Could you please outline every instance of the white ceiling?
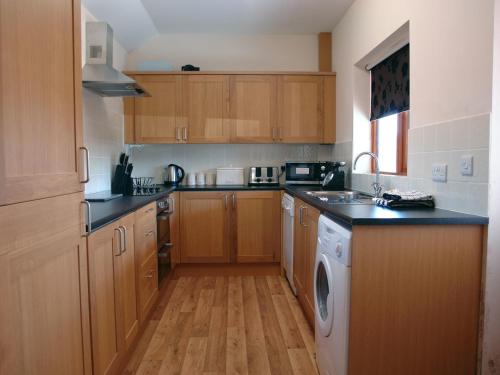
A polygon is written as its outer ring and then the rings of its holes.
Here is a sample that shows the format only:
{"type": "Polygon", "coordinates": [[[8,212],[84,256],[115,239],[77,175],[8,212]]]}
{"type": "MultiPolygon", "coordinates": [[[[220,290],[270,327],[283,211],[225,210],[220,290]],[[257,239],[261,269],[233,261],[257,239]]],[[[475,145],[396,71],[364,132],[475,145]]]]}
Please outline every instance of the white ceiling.
{"type": "Polygon", "coordinates": [[[130,50],[136,48],[149,38],[159,33],[229,33],[252,34],[311,34],[326,31],[331,31],[354,0],[84,0],[85,6],[95,17],[110,24],[114,30],[117,38],[126,49],[130,50]]]}
{"type": "Polygon", "coordinates": [[[151,16],[153,21],[160,33],[217,33],[308,34],[333,30],[335,25],[354,0],[168,0],[141,0],[145,8],[151,16]]]}

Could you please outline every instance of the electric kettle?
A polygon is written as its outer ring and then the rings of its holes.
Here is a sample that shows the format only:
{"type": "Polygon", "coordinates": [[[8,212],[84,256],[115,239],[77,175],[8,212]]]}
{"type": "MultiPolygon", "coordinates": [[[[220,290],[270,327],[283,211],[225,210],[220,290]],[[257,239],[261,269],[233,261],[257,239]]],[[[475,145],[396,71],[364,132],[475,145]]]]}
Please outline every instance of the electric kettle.
{"type": "Polygon", "coordinates": [[[176,185],[180,183],[183,179],[185,175],[184,169],[177,165],[173,164],[169,164],[166,168],[165,170],[164,183],[166,185],[176,185]]]}

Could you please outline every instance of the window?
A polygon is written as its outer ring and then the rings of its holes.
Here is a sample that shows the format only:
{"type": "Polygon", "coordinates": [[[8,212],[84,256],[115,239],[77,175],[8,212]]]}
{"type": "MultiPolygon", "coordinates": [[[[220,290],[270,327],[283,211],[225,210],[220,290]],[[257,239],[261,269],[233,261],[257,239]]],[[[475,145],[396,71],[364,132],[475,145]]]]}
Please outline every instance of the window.
{"type": "MultiPolygon", "coordinates": [[[[372,152],[378,155],[380,171],[387,174],[407,175],[407,148],[409,105],[409,44],[402,48],[375,66],[371,70],[371,128],[372,152]]],[[[375,163],[372,161],[372,173],[375,169],[375,163]]]]}
{"type": "MultiPolygon", "coordinates": [[[[372,152],[378,155],[379,159],[379,166],[381,173],[403,175],[407,175],[407,159],[408,111],[393,114],[371,122],[372,136],[372,152]]],[[[375,172],[375,165],[372,160],[372,172],[375,172]]]]}

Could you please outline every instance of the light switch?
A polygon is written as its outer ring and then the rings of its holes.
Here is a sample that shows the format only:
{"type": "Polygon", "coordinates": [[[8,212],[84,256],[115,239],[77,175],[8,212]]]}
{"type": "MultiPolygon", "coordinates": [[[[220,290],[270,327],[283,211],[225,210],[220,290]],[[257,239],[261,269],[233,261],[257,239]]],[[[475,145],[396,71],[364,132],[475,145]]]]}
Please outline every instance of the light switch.
{"type": "Polygon", "coordinates": [[[471,155],[464,155],[461,157],[460,166],[462,176],[473,176],[473,156],[471,155]]]}
{"type": "Polygon", "coordinates": [[[447,164],[433,164],[432,167],[432,177],[433,181],[438,182],[446,182],[447,180],[447,164]]]}

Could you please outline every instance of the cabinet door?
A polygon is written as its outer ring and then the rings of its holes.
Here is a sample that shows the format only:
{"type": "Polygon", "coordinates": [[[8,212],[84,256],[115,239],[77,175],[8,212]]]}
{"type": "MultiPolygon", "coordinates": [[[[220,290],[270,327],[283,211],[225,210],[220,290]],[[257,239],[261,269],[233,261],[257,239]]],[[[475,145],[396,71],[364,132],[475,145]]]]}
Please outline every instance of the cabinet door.
{"type": "Polygon", "coordinates": [[[260,191],[256,192],[246,191],[236,192],[234,201],[235,217],[234,223],[236,232],[236,262],[278,262],[280,258],[281,234],[281,223],[280,219],[281,211],[280,191],[260,191]]]}
{"type": "Polygon", "coordinates": [[[137,81],[152,97],[145,97],[135,98],[135,143],[177,143],[182,142],[182,129],[180,128],[179,113],[181,102],[181,96],[182,85],[180,76],[168,75],[145,75],[136,77],[137,81]]]}
{"type": "Polygon", "coordinates": [[[316,209],[308,205],[304,205],[303,215],[304,219],[303,219],[306,231],[305,246],[305,253],[304,258],[305,262],[304,267],[305,275],[304,279],[303,300],[303,306],[307,317],[311,325],[314,325],[315,319],[314,312],[315,308],[314,293],[314,280],[315,264],[317,241],[318,227],[318,223],[320,212],[316,209]]]}
{"type": "Polygon", "coordinates": [[[277,101],[276,97],[277,89],[277,80],[275,76],[243,75],[236,75],[231,77],[230,94],[231,141],[235,143],[272,143],[278,135],[278,130],[276,126],[277,114],[277,101]]]}
{"type": "Polygon", "coordinates": [[[90,327],[88,312],[87,263],[87,250],[85,240],[81,237],[80,202],[84,197],[81,193],[0,207],[0,286],[2,293],[0,305],[0,374],[18,375],[31,374],[49,375],[58,374],[92,374],[89,337],[90,327]]]}
{"type": "Polygon", "coordinates": [[[120,257],[120,235],[116,225],[108,225],[89,236],[88,240],[89,256],[89,276],[90,298],[90,307],[92,330],[92,344],[94,371],[94,375],[112,374],[116,373],[124,346],[123,342],[120,338],[123,334],[122,316],[119,311],[120,291],[118,287],[119,283],[119,267],[116,258],[120,257]]]}
{"type": "Polygon", "coordinates": [[[306,273],[305,268],[306,260],[305,256],[306,252],[306,237],[305,228],[303,225],[303,215],[302,217],[304,203],[300,200],[296,198],[295,200],[294,229],[294,237],[293,260],[293,277],[298,296],[303,295],[305,288],[305,275],[306,273]]]}
{"type": "Polygon", "coordinates": [[[230,133],[228,118],[229,90],[229,79],[227,76],[211,75],[188,75],[183,77],[183,129],[187,128],[187,137],[189,143],[225,143],[229,141],[230,133]]]}
{"type": "Polygon", "coordinates": [[[323,107],[323,78],[320,76],[294,75],[280,77],[278,91],[278,105],[279,119],[278,123],[279,131],[279,140],[285,143],[321,143],[323,140],[323,121],[322,117],[323,107]]]}
{"type": "Polygon", "coordinates": [[[134,214],[131,214],[120,220],[119,224],[125,236],[123,245],[124,250],[121,256],[115,258],[115,269],[118,269],[118,289],[120,296],[120,306],[118,310],[122,317],[122,326],[125,344],[125,348],[128,349],[132,343],[138,332],[139,322],[137,304],[136,277],[135,248],[134,240],[135,230],[135,219],[134,214]]]}
{"type": "Polygon", "coordinates": [[[229,240],[230,236],[229,217],[229,204],[230,192],[180,192],[181,208],[181,263],[227,263],[229,260],[229,240]]]}
{"type": "Polygon", "coordinates": [[[42,4],[28,0],[0,1],[0,48],[2,52],[0,71],[0,205],[16,203],[77,192],[83,190],[79,170],[82,140],[80,23],[80,2],[76,0],[47,1],[42,4]]]}

